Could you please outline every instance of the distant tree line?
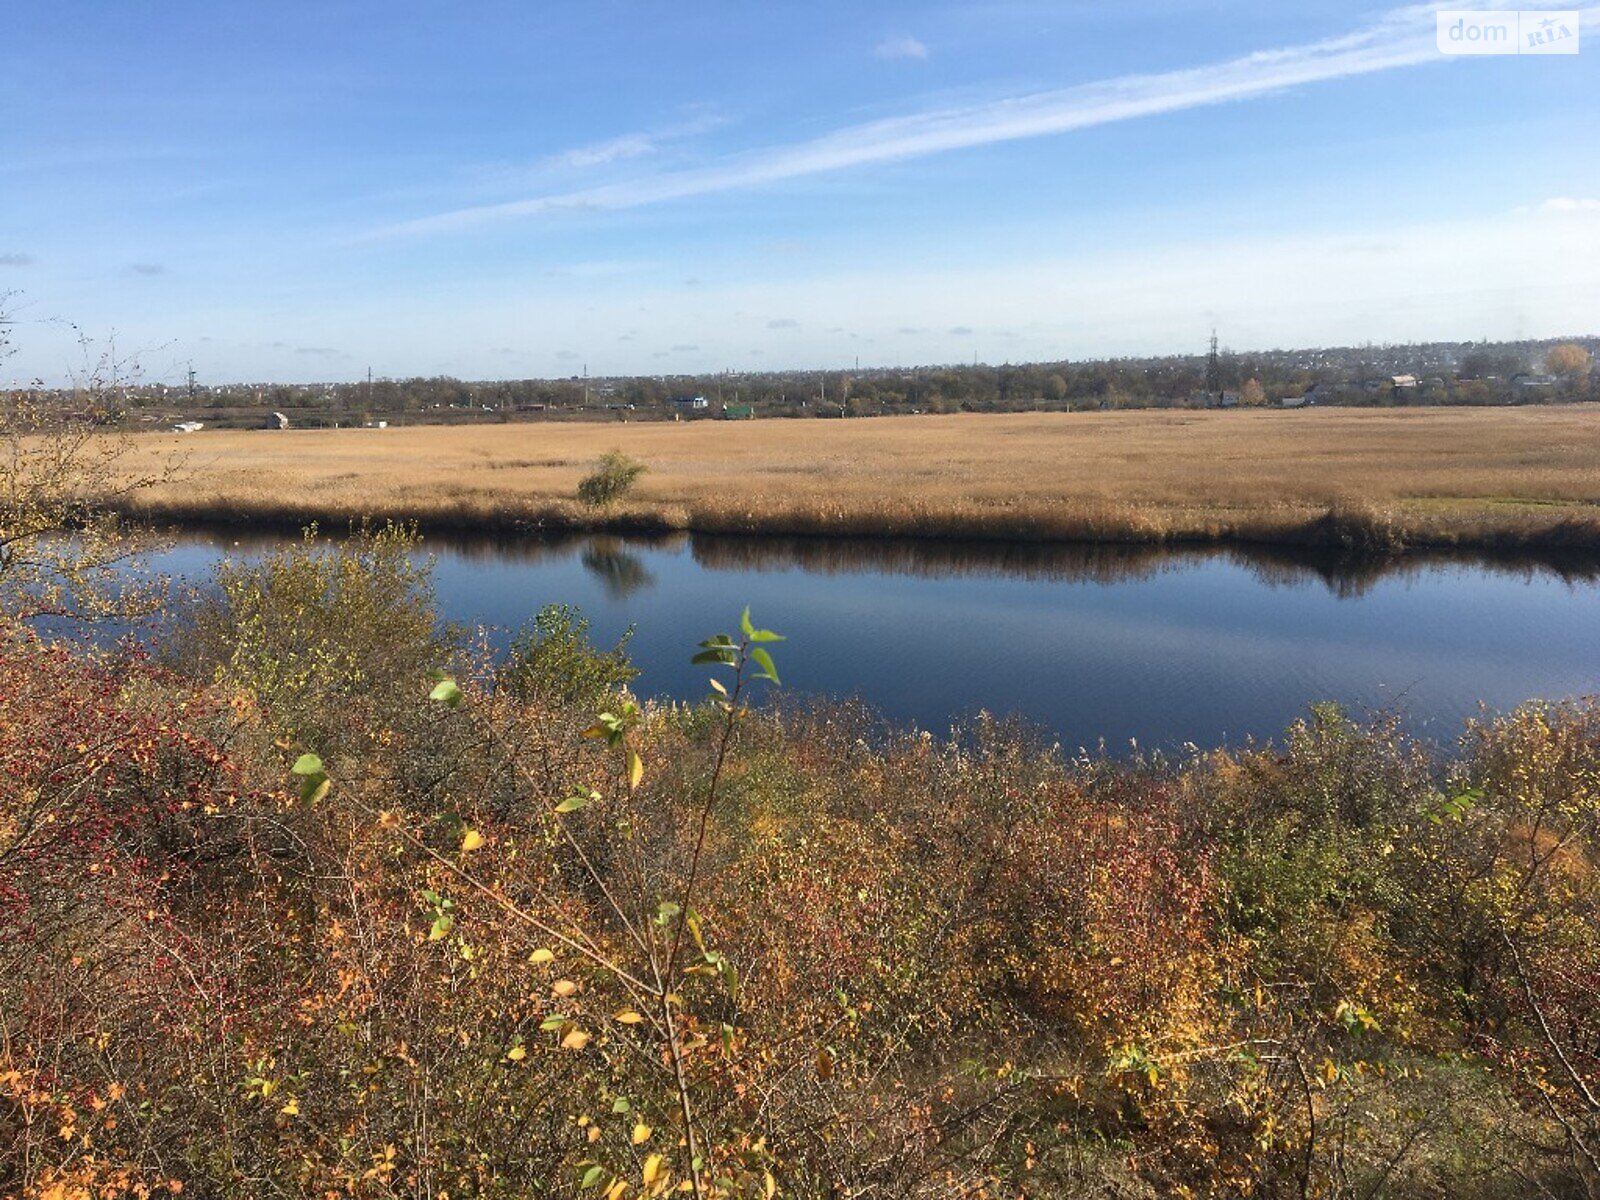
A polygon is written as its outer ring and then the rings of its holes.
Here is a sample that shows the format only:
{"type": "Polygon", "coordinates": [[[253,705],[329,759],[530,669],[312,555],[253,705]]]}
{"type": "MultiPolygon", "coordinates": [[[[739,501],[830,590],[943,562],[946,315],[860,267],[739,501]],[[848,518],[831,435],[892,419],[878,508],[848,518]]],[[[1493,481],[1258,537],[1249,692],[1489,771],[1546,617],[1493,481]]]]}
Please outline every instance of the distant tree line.
{"type": "Polygon", "coordinates": [[[472,381],[440,376],[321,384],[226,384],[195,389],[149,386],[129,389],[129,407],[234,423],[253,421],[269,411],[284,411],[300,424],[345,424],[382,418],[421,421],[469,421],[612,414],[621,419],[715,418],[734,406],[749,406],[761,417],[859,417],[891,414],[1271,405],[1309,396],[1318,405],[1482,405],[1600,400],[1600,373],[1591,369],[1600,337],[1578,339],[1488,343],[1440,343],[1221,353],[1213,378],[1205,355],[1010,364],[978,364],[826,371],[472,381]],[[705,408],[678,408],[673,398],[705,396],[705,408]]]}

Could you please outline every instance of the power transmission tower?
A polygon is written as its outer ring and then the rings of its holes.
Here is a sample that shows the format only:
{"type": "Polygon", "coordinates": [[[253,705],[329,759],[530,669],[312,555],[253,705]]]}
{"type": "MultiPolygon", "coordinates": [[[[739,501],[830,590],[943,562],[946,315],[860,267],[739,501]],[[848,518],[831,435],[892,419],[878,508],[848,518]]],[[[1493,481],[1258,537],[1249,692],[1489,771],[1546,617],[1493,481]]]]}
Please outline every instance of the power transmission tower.
{"type": "Polygon", "coordinates": [[[196,391],[196,374],[191,362],[188,367],[187,374],[187,395],[189,404],[192,408],[195,399],[196,391]]]}
{"type": "Polygon", "coordinates": [[[1209,395],[1215,398],[1219,398],[1222,390],[1221,373],[1217,334],[1214,328],[1210,340],[1206,371],[1206,390],[1209,395]]]}

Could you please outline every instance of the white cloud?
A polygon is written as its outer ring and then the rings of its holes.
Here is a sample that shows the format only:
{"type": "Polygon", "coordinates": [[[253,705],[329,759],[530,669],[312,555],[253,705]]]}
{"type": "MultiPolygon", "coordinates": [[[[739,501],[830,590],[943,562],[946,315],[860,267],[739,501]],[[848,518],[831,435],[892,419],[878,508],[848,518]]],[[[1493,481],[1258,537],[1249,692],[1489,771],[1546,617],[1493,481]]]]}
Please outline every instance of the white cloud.
{"type": "Polygon", "coordinates": [[[917,38],[907,35],[888,37],[876,45],[873,52],[875,56],[881,59],[910,59],[925,60],[928,56],[928,47],[917,38]]]}
{"type": "Polygon", "coordinates": [[[1589,198],[1555,197],[1544,201],[1539,207],[1540,211],[1561,213],[1582,212],[1600,212],[1600,199],[1589,198]]]}
{"type": "MultiPolygon", "coordinates": [[[[1437,53],[1433,7],[1415,6],[1393,10],[1360,30],[1337,38],[1256,53],[1200,67],[1156,74],[1122,76],[1074,87],[862,123],[808,141],[747,153],[706,167],[663,172],[630,181],[500,203],[463,208],[391,226],[378,234],[434,233],[508,219],[564,212],[629,208],[778,183],[817,174],[1001,142],[1052,135],[1125,120],[1254,98],[1295,86],[1426,64],[1458,64],[1437,53]]],[[[1600,14],[1600,6],[1582,10],[1585,18],[1600,14]]]]}
{"type": "Polygon", "coordinates": [[[582,169],[645,156],[657,151],[657,139],[650,134],[634,133],[570,149],[550,157],[547,161],[552,166],[582,169]]]}
{"type": "Polygon", "coordinates": [[[657,154],[674,143],[715,129],[723,123],[723,118],[710,111],[702,111],[682,121],[656,129],[629,133],[571,148],[549,156],[542,164],[547,168],[583,170],[641,158],[657,154]]]}

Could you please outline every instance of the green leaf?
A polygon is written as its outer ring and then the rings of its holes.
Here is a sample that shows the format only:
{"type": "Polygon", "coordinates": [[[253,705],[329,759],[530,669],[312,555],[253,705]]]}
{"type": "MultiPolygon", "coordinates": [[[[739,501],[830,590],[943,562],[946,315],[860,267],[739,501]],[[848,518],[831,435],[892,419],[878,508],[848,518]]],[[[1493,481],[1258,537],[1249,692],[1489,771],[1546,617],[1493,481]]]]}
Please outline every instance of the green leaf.
{"type": "Polygon", "coordinates": [[[740,620],[741,631],[746,638],[752,638],[756,630],[751,622],[750,609],[747,605],[743,611],[740,620]]]}
{"type": "Polygon", "coordinates": [[[630,1112],[632,1107],[631,1103],[628,1098],[619,1096],[612,1104],[611,1111],[615,1114],[626,1114],[630,1112]]]}
{"type": "Polygon", "coordinates": [[[453,679],[445,678],[435,685],[429,695],[430,701],[442,703],[448,707],[454,708],[459,706],[463,697],[460,688],[453,679]]]}
{"type": "Polygon", "coordinates": [[[563,1027],[567,1022],[567,1018],[562,1015],[551,1015],[542,1020],[539,1027],[543,1031],[554,1031],[563,1027]]]}
{"type": "Polygon", "coordinates": [[[557,804],[554,811],[559,814],[574,812],[582,809],[588,801],[588,796],[579,792],[575,792],[557,804]]]}
{"type": "Polygon", "coordinates": [[[601,1165],[592,1165],[584,1173],[581,1180],[581,1187],[587,1189],[597,1187],[607,1175],[605,1170],[601,1165]]]}
{"type": "Polygon", "coordinates": [[[324,763],[317,754],[307,753],[301,755],[291,767],[291,773],[302,776],[320,776],[324,774],[324,763]]]}
{"type": "Polygon", "coordinates": [[[734,665],[737,660],[736,651],[731,648],[719,647],[705,650],[693,656],[691,660],[692,665],[711,663],[727,665],[734,665]]]}
{"type": "Polygon", "coordinates": [[[750,634],[749,639],[752,643],[780,642],[786,640],[785,636],[769,630],[763,630],[757,629],[750,634]]]}
{"type": "Polygon", "coordinates": [[[780,683],[771,654],[763,648],[757,646],[751,648],[749,652],[750,658],[762,668],[762,672],[757,678],[768,678],[775,684],[780,683]]]}

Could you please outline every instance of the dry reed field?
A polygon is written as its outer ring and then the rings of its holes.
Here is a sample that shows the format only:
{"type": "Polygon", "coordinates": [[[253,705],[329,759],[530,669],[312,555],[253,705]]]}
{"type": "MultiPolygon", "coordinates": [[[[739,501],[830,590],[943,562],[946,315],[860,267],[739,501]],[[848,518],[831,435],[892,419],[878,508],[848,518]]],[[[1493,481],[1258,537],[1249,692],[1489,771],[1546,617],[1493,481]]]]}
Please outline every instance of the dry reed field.
{"type": "Polygon", "coordinates": [[[178,520],[341,524],[353,518],[411,519],[428,528],[645,528],[798,534],[974,537],[1028,540],[1326,542],[1350,547],[1566,545],[1600,547],[1600,409],[1591,406],[1514,409],[1169,411],[929,416],[873,419],[658,423],[524,423],[489,426],[137,435],[131,461],[142,468],[180,455],[176,479],[141,494],[131,515],[178,520]],[[649,467],[627,500],[606,511],[585,510],[574,501],[577,484],[599,455],[616,448],[649,467]]]}

